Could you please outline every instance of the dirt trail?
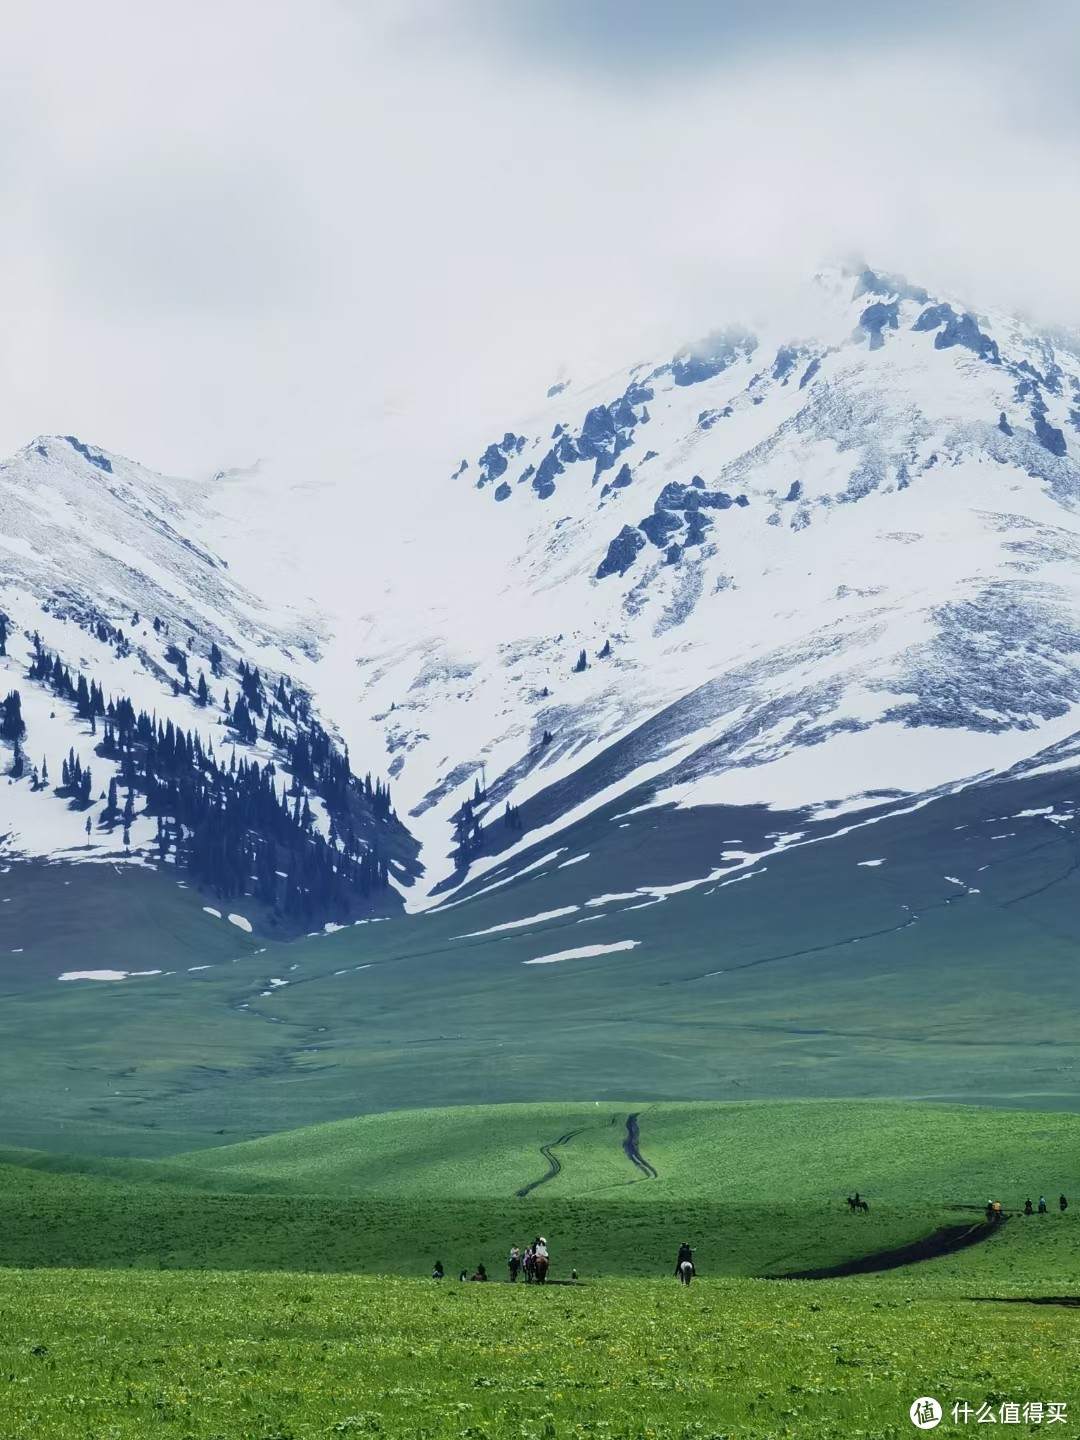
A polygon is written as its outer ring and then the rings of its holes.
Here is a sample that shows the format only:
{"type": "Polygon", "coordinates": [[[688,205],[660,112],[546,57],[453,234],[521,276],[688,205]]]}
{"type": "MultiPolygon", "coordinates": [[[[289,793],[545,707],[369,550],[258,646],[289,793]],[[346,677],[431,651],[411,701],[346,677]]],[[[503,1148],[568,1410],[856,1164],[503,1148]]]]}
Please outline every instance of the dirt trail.
{"type": "Polygon", "coordinates": [[[643,1178],[658,1178],[658,1172],[651,1164],[642,1157],[639,1147],[639,1113],[633,1113],[628,1116],[626,1124],[626,1137],[623,1142],[623,1150],[629,1160],[642,1174],[643,1178]]]}
{"type": "Polygon", "coordinates": [[[582,1127],[565,1134],[549,1144],[540,1146],[540,1152],[548,1163],[549,1168],[546,1174],[534,1180],[515,1192],[517,1198],[524,1198],[537,1188],[553,1179],[561,1172],[562,1166],[560,1161],[552,1152],[557,1147],[565,1146],[571,1140],[589,1127],[582,1127]]]}
{"type": "Polygon", "coordinates": [[[834,1266],[787,1273],[776,1278],[791,1280],[817,1280],[881,1272],[960,1251],[972,1245],[984,1242],[1004,1227],[1008,1220],[1003,1220],[996,1223],[983,1220],[974,1224],[961,1224],[942,1227],[931,1234],[907,1245],[857,1258],[834,1266]]]}

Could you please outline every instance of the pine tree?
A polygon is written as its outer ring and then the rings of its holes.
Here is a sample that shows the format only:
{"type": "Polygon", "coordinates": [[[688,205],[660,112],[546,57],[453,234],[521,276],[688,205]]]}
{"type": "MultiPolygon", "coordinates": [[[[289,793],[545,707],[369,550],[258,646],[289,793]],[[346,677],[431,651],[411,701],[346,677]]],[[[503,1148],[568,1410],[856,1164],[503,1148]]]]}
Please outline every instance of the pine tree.
{"type": "Polygon", "coordinates": [[[580,673],[585,671],[587,667],[587,658],[585,649],[581,649],[578,659],[573,668],[575,673],[580,673]]]}
{"type": "Polygon", "coordinates": [[[606,639],[603,647],[598,653],[598,658],[603,659],[609,658],[611,656],[612,650],[610,639],[606,639]]]}
{"type": "Polygon", "coordinates": [[[26,733],[26,729],[21,710],[21,699],[19,691],[13,690],[8,695],[0,708],[0,738],[17,745],[26,733]]]}
{"type": "Polygon", "coordinates": [[[197,703],[202,707],[206,707],[210,699],[210,694],[204,672],[200,671],[197,689],[197,703]]]}
{"type": "Polygon", "coordinates": [[[8,617],[2,612],[0,612],[0,656],[7,656],[7,651],[6,647],[8,635],[8,617]]]}

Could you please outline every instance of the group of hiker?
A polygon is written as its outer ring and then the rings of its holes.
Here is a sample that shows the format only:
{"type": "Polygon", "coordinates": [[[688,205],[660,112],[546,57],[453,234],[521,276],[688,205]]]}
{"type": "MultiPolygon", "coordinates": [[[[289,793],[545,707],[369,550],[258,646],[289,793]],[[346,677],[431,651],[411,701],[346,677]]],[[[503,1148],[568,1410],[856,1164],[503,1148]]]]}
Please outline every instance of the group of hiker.
{"type": "MultiPolygon", "coordinates": [[[[531,1244],[522,1249],[515,1245],[509,1251],[508,1264],[509,1280],[515,1284],[521,1275],[526,1283],[546,1284],[548,1275],[550,1257],[546,1239],[539,1235],[531,1244]]],[[[486,1282],[490,1279],[483,1263],[478,1263],[475,1270],[470,1276],[464,1268],[459,1275],[459,1281],[486,1282]]],[[[446,1278],[442,1261],[436,1261],[432,1273],[432,1279],[439,1280],[446,1278]]],[[[571,1272],[571,1279],[577,1281],[577,1269],[571,1272]]]]}

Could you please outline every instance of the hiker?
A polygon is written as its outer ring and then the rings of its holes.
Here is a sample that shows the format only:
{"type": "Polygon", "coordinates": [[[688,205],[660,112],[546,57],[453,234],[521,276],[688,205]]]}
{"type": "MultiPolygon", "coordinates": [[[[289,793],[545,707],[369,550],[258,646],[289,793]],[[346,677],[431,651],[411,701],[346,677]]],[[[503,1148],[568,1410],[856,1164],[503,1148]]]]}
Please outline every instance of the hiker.
{"type": "Polygon", "coordinates": [[[988,1199],[985,1211],[987,1223],[992,1222],[994,1216],[994,1209],[993,1202],[988,1199]]]}
{"type": "Polygon", "coordinates": [[[1043,1214],[1047,1213],[1047,1203],[1044,1196],[1040,1196],[1038,1204],[1038,1213],[1043,1214]]]}
{"type": "Polygon", "coordinates": [[[1068,1207],[1068,1202],[1065,1195],[1061,1194],[1059,1197],[1059,1209],[1062,1214],[1064,1214],[1068,1207]]]}
{"type": "Polygon", "coordinates": [[[511,1284],[516,1282],[521,1266],[521,1258],[519,1249],[516,1245],[511,1247],[508,1260],[508,1266],[511,1284]]]}
{"type": "Polygon", "coordinates": [[[1002,1207],[1000,1201],[994,1201],[992,1208],[992,1217],[995,1223],[1000,1221],[1002,1217],[1002,1207]]]}
{"type": "Polygon", "coordinates": [[[526,1283],[533,1283],[535,1276],[535,1260],[533,1247],[531,1245],[526,1247],[522,1259],[522,1264],[525,1276],[526,1283]]]}
{"type": "Polygon", "coordinates": [[[485,1267],[482,1263],[478,1263],[476,1271],[470,1278],[471,1281],[478,1282],[487,1282],[488,1278],[485,1267]]]}
{"type": "Polygon", "coordinates": [[[441,1260],[437,1260],[435,1263],[432,1274],[432,1279],[440,1281],[444,1279],[444,1269],[441,1260]]]}
{"type": "Polygon", "coordinates": [[[1029,1216],[1033,1214],[1033,1204],[1030,1198],[1027,1198],[1024,1203],[1024,1212],[1025,1216],[1029,1216]]]}
{"type": "Polygon", "coordinates": [[[465,1282],[468,1278],[467,1271],[466,1269],[462,1269],[459,1275],[459,1282],[465,1282]]]}
{"type": "Polygon", "coordinates": [[[536,1282],[542,1285],[546,1283],[549,1264],[549,1256],[546,1239],[539,1237],[534,1245],[534,1270],[536,1282]]]}
{"type": "Polygon", "coordinates": [[[571,1272],[571,1278],[572,1282],[577,1282],[578,1278],[578,1273],[575,1267],[571,1272]]]}

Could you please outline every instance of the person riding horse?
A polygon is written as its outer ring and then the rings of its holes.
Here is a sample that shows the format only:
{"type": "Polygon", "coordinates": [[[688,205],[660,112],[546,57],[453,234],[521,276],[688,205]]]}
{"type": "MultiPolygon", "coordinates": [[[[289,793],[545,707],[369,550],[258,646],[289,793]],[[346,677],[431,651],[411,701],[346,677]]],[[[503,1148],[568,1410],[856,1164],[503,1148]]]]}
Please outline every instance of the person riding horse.
{"type": "Polygon", "coordinates": [[[849,1195],[846,1200],[852,1213],[858,1211],[869,1212],[869,1206],[867,1201],[861,1197],[860,1193],[857,1190],[853,1196],[849,1195]]]}
{"type": "Polygon", "coordinates": [[[534,1274],[536,1283],[543,1285],[546,1281],[549,1265],[549,1257],[546,1240],[539,1236],[533,1247],[534,1255],[534,1274]]]}
{"type": "Polygon", "coordinates": [[[688,1242],[683,1242],[678,1253],[675,1270],[675,1274],[681,1283],[688,1286],[696,1272],[693,1257],[693,1252],[688,1242]]]}

